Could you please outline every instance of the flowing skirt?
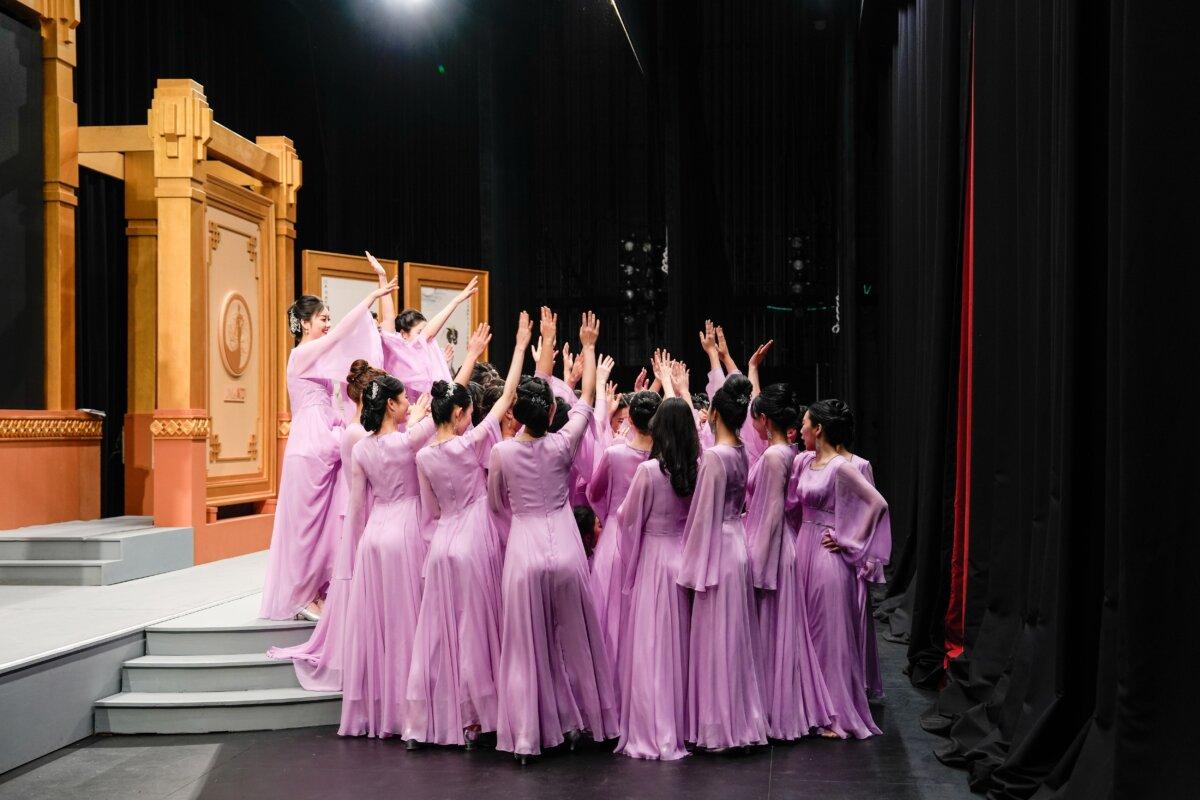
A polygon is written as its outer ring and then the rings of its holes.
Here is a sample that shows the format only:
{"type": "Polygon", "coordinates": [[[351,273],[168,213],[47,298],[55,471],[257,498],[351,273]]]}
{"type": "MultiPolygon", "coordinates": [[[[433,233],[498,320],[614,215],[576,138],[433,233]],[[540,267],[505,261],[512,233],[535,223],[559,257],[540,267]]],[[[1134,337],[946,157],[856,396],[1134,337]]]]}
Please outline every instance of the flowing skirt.
{"type": "Polygon", "coordinates": [[[771,738],[783,740],[795,740],[810,734],[813,728],[831,725],[831,701],[821,673],[816,667],[817,659],[809,633],[805,589],[802,580],[805,574],[798,569],[794,534],[786,531],[782,549],[779,586],[773,591],[759,591],[759,639],[766,679],[763,693],[771,738]]]}
{"type": "Polygon", "coordinates": [[[686,757],[688,656],[691,608],[690,591],[676,584],[683,544],[680,536],[644,535],[635,580],[623,611],[618,662],[620,707],[618,753],[637,758],[674,760],[686,757]]]}
{"type": "Polygon", "coordinates": [[[604,633],[608,652],[614,655],[618,652],[621,623],[621,608],[623,597],[621,586],[623,571],[619,554],[620,527],[616,512],[610,514],[604,524],[593,552],[589,585],[599,622],[604,633]]]}
{"type": "Polygon", "coordinates": [[[565,505],[546,515],[514,515],[503,568],[500,683],[497,729],[497,748],[519,754],[539,754],[542,748],[560,744],[567,732],[587,730],[597,742],[616,736],[618,711],[609,656],[588,585],[587,562],[571,510],[565,505]]]}
{"type": "Polygon", "coordinates": [[[299,411],[293,420],[284,460],[259,617],[280,620],[293,618],[297,612],[322,593],[330,579],[335,546],[340,530],[340,505],[335,500],[340,461],[339,444],[341,431],[331,406],[310,406],[299,411]]]}
{"type": "Polygon", "coordinates": [[[442,516],[432,540],[424,572],[424,587],[407,687],[407,713],[404,738],[445,745],[465,743],[464,728],[478,724],[482,731],[496,731],[497,705],[496,677],[500,666],[500,584],[501,558],[498,534],[490,518],[485,496],[481,496],[451,516],[442,516]]]}
{"type": "Polygon", "coordinates": [[[759,659],[754,591],[748,572],[747,556],[741,524],[727,521],[723,532],[721,566],[717,585],[694,593],[689,648],[688,710],[688,740],[703,748],[714,750],[767,743],[767,723],[761,688],[763,680],[759,659]]]}
{"type": "Polygon", "coordinates": [[[405,693],[422,591],[421,571],[428,549],[418,514],[419,497],[413,496],[392,502],[375,501],[360,542],[347,605],[343,675],[343,702],[339,734],[384,737],[402,734],[405,709],[405,693]]]}
{"type": "Polygon", "coordinates": [[[805,521],[798,530],[797,543],[798,570],[802,570],[808,626],[818,666],[829,695],[830,728],[841,737],[865,738],[882,733],[873,720],[868,703],[862,650],[860,646],[860,608],[857,597],[858,580],[853,570],[839,554],[824,549],[820,543],[828,528],[811,521],[805,521]]]}

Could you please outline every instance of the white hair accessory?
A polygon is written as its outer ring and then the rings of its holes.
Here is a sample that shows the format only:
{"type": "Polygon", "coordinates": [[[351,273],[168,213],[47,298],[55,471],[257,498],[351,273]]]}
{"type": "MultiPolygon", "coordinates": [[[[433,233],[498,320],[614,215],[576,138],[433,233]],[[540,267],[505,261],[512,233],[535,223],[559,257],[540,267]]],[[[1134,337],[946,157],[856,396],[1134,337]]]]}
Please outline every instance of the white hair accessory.
{"type": "Polygon", "coordinates": [[[300,336],[302,332],[301,322],[298,315],[294,308],[289,308],[287,314],[289,331],[295,336],[300,336]]]}

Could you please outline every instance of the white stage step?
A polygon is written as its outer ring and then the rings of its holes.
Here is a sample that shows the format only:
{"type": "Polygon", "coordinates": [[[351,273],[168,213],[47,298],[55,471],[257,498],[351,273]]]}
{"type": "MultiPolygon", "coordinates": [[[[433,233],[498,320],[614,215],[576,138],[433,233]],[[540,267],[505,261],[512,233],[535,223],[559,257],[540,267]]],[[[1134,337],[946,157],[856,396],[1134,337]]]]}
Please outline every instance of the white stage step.
{"type": "Polygon", "coordinates": [[[340,717],[341,697],[339,693],[308,692],[302,689],[259,689],[261,690],[163,693],[124,692],[98,701],[96,705],[96,731],[127,734],[161,733],[166,734],[283,729],[338,724],[340,717]]]}
{"type": "Polygon", "coordinates": [[[36,526],[0,532],[0,585],[53,585],[86,586],[109,585],[190,567],[194,564],[192,528],[156,528],[151,517],[125,516],[100,520],[82,521],[36,526]]]}
{"type": "Polygon", "coordinates": [[[300,688],[292,661],[271,659],[261,653],[218,655],[147,655],[124,663],[122,673],[122,690],[128,692],[203,692],[300,688]]]}
{"type": "Polygon", "coordinates": [[[254,594],[145,628],[147,655],[125,661],[122,668],[121,693],[97,701],[95,711],[96,731],[114,733],[192,733],[275,729],[338,724],[342,699],[339,693],[308,692],[299,687],[292,662],[267,659],[265,652],[269,646],[291,646],[305,642],[316,625],[306,621],[271,621],[256,618],[261,595],[254,594]]]}

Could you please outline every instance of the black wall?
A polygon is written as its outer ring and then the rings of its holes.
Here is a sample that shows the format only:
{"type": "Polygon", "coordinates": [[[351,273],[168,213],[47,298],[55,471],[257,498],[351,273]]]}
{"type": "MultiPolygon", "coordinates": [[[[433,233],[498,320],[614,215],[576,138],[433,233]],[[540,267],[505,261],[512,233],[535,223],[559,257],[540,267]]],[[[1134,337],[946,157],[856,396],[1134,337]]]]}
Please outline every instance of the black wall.
{"type": "Polygon", "coordinates": [[[0,280],[7,303],[0,319],[0,373],[7,377],[0,384],[0,408],[36,409],[44,406],[43,360],[44,334],[43,232],[44,224],[42,190],[43,170],[41,40],[39,30],[0,12],[0,280]]]}

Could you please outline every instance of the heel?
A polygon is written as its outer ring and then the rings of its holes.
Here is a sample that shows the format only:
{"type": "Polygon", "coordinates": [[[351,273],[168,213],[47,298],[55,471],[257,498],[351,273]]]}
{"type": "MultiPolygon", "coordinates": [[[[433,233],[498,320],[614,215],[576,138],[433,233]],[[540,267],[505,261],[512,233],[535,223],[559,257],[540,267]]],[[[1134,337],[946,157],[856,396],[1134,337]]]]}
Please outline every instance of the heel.
{"type": "Polygon", "coordinates": [[[579,742],[581,738],[581,733],[577,730],[573,730],[565,732],[565,737],[569,747],[569,751],[574,752],[577,748],[579,742]]]}
{"type": "Polygon", "coordinates": [[[465,750],[470,751],[476,749],[479,735],[479,731],[469,729],[464,731],[464,737],[465,741],[464,746],[465,750]]]}
{"type": "Polygon", "coordinates": [[[419,743],[414,739],[407,739],[405,742],[405,746],[406,750],[413,751],[419,749],[419,743]]]}

